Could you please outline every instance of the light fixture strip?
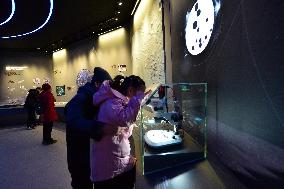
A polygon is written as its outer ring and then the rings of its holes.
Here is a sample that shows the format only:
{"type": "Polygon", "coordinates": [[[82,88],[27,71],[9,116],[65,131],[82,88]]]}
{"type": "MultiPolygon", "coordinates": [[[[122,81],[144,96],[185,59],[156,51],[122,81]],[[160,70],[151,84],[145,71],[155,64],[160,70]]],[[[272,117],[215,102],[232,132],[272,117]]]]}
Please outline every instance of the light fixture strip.
{"type": "Polygon", "coordinates": [[[108,33],[117,29],[123,28],[121,27],[123,26],[118,26],[118,27],[108,30],[104,32],[98,34],[98,36],[108,33]]]}
{"type": "Polygon", "coordinates": [[[49,13],[45,21],[42,25],[35,29],[30,32],[28,32],[21,34],[9,36],[1,36],[2,40],[3,39],[15,38],[24,36],[29,35],[35,32],[36,32],[44,27],[48,22],[53,12],[53,0],[50,0],[50,6],[49,13]]]}
{"type": "Polygon", "coordinates": [[[1,23],[0,22],[0,26],[1,26],[5,24],[11,20],[14,14],[15,10],[15,1],[13,0],[11,0],[11,11],[10,15],[6,20],[1,23]]]}
{"type": "Polygon", "coordinates": [[[17,71],[26,69],[29,67],[25,66],[6,66],[5,70],[6,69],[8,71],[13,70],[17,70],[17,71]]]}
{"type": "Polygon", "coordinates": [[[140,0],[137,0],[135,5],[131,13],[131,17],[135,12],[136,10],[138,5],[140,2],[140,0]]]}

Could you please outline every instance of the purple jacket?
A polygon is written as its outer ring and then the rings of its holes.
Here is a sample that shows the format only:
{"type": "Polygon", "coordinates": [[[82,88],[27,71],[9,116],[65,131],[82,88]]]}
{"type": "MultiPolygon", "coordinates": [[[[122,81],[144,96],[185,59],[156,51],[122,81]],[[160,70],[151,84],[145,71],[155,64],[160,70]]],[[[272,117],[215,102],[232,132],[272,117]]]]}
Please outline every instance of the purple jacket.
{"type": "Polygon", "coordinates": [[[93,97],[93,101],[94,105],[100,105],[100,108],[98,116],[98,121],[106,123],[106,127],[116,127],[118,130],[116,135],[112,136],[104,136],[101,141],[97,142],[98,141],[91,140],[91,149],[90,153],[91,157],[91,180],[95,182],[96,181],[101,181],[113,178],[114,177],[133,168],[135,164],[135,158],[130,155],[130,144],[128,139],[132,134],[133,124],[136,120],[137,115],[140,108],[141,101],[144,97],[144,93],[140,92],[130,99],[128,99],[116,90],[111,89],[107,81],[103,83],[99,90],[95,93],[93,97]]]}

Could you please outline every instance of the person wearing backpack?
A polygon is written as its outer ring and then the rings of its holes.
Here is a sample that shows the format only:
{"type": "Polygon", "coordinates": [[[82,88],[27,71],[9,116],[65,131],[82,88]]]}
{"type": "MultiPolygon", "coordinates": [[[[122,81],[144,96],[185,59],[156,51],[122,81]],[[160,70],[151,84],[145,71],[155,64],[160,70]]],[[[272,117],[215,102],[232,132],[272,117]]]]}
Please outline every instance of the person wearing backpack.
{"type": "Polygon", "coordinates": [[[51,136],[51,134],[53,126],[53,122],[57,120],[58,117],[55,108],[55,103],[54,105],[55,99],[52,93],[51,92],[51,87],[48,83],[44,83],[42,86],[42,92],[40,95],[39,100],[42,107],[42,114],[40,115],[43,125],[43,139],[42,143],[43,145],[47,145],[52,144],[57,142],[57,140],[54,140],[51,136]]]}

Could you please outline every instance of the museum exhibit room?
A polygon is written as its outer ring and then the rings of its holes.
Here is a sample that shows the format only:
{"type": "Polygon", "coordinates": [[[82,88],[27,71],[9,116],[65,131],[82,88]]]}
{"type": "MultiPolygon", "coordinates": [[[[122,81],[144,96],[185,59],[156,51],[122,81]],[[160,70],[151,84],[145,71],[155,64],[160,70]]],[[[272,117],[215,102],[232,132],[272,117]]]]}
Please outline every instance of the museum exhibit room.
{"type": "Polygon", "coordinates": [[[284,189],[284,11],[284,0],[79,0],[0,0],[0,189],[89,189],[81,183],[89,183],[92,188],[121,188],[155,189],[284,189]],[[102,102],[96,104],[99,94],[107,90],[112,94],[105,94],[102,102]],[[138,84],[132,75],[143,80],[138,84]],[[116,121],[103,121],[105,117],[116,121]],[[105,108],[109,103],[113,103],[111,107],[105,108]],[[104,109],[111,114],[104,115],[104,109]]]}

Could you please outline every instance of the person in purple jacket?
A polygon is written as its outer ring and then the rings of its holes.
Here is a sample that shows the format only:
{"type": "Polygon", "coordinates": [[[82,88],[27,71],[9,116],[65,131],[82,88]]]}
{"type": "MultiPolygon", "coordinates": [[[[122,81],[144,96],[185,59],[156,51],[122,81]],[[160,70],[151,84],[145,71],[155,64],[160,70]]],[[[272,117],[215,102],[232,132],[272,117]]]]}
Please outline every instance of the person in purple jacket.
{"type": "Polygon", "coordinates": [[[95,106],[101,106],[98,115],[98,121],[103,122],[106,127],[112,127],[117,128],[117,133],[114,135],[106,135],[99,141],[91,140],[91,179],[94,183],[94,188],[99,189],[121,188],[126,189],[131,189],[134,187],[136,175],[136,167],[135,169],[136,158],[130,155],[130,147],[129,138],[132,134],[133,124],[136,120],[137,115],[140,108],[141,102],[145,95],[145,82],[138,76],[132,75],[128,77],[118,76],[114,78],[113,82],[105,81],[97,92],[93,96],[93,102],[95,106]]]}

